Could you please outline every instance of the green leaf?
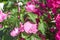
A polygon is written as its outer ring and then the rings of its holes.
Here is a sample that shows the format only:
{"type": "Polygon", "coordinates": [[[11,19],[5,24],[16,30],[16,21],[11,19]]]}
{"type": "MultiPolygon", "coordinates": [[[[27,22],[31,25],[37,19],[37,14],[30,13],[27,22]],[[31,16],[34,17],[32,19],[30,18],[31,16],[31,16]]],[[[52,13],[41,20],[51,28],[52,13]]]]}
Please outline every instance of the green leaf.
{"type": "Polygon", "coordinates": [[[32,13],[28,13],[30,19],[35,23],[36,23],[36,21],[37,15],[36,15],[32,13]]]}
{"type": "Polygon", "coordinates": [[[4,25],[5,28],[8,28],[8,25],[4,25]]]}
{"type": "Polygon", "coordinates": [[[8,3],[6,2],[8,1],[3,1],[4,4],[8,3]]]}
{"type": "Polygon", "coordinates": [[[29,38],[25,39],[28,40],[32,40],[29,38]]]}
{"type": "Polygon", "coordinates": [[[37,37],[36,38],[33,34],[31,37],[31,40],[36,40],[34,39],[38,40],[41,40],[41,38],[37,37]]]}
{"type": "Polygon", "coordinates": [[[25,33],[21,33],[21,37],[25,38],[26,40],[29,36],[31,35],[29,35],[24,32],[25,33]]]}
{"type": "Polygon", "coordinates": [[[8,3],[7,8],[11,7],[13,3],[12,1],[8,1],[8,3]]]}
{"type": "Polygon", "coordinates": [[[11,13],[17,15],[18,10],[16,9],[18,8],[13,8],[11,11],[11,13]]]}
{"type": "Polygon", "coordinates": [[[41,31],[42,34],[45,35],[45,31],[47,27],[46,23],[41,19],[40,20],[40,24],[39,22],[38,30],[41,31]]]}
{"type": "Polygon", "coordinates": [[[21,22],[24,22],[24,17],[23,16],[25,15],[21,14],[20,13],[20,18],[21,22]]]}
{"type": "Polygon", "coordinates": [[[29,37],[25,39],[28,40],[36,40],[34,39],[38,40],[42,40],[41,39],[38,35],[32,35],[29,37]]]}
{"type": "Polygon", "coordinates": [[[0,31],[4,29],[4,27],[2,28],[0,28],[0,31]]]}

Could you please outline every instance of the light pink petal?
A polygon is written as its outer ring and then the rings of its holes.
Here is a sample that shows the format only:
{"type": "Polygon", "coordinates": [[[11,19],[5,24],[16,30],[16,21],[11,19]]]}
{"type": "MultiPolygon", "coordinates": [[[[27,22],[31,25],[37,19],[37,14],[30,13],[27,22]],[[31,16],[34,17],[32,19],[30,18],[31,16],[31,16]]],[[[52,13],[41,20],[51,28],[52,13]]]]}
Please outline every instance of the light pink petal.
{"type": "Polygon", "coordinates": [[[32,25],[29,21],[24,24],[24,28],[25,32],[29,33],[29,31],[32,26],[32,25]]]}
{"type": "Polygon", "coordinates": [[[19,27],[20,32],[24,32],[24,28],[23,23],[20,22],[20,29],[19,27]]]}
{"type": "Polygon", "coordinates": [[[15,29],[11,31],[10,35],[13,37],[17,36],[19,33],[19,28],[13,28],[15,29]]]}

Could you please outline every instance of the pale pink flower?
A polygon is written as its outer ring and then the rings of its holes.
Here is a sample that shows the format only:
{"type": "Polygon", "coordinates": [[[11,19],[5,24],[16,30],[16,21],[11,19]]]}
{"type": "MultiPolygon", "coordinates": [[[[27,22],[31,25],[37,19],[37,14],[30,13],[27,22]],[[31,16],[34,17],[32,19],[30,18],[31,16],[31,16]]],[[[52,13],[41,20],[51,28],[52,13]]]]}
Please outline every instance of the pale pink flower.
{"type": "Polygon", "coordinates": [[[36,8],[34,4],[31,4],[27,3],[27,5],[25,7],[28,12],[33,12],[35,9],[36,8]]]}
{"type": "Polygon", "coordinates": [[[17,36],[19,33],[19,28],[15,28],[11,31],[10,35],[13,37],[17,36]]]}
{"type": "Polygon", "coordinates": [[[24,29],[26,33],[31,33],[35,34],[38,30],[37,29],[37,24],[33,24],[28,21],[28,23],[27,21],[24,25],[24,29]]]}
{"type": "Polygon", "coordinates": [[[3,10],[0,10],[0,22],[3,22],[6,18],[7,20],[7,14],[5,14],[1,11],[3,10]]]}

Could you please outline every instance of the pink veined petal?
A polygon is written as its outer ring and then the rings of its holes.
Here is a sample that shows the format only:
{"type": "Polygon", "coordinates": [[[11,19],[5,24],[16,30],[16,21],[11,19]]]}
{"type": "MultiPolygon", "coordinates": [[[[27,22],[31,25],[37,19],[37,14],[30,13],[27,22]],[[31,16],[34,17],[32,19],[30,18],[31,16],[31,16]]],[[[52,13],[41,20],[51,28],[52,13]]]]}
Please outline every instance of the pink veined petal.
{"type": "Polygon", "coordinates": [[[24,28],[25,32],[27,32],[28,33],[30,29],[32,26],[33,25],[29,22],[27,22],[24,24],[24,28]]]}
{"type": "Polygon", "coordinates": [[[31,33],[35,34],[38,30],[37,29],[37,25],[36,24],[32,24],[32,23],[28,21],[28,23],[27,21],[24,25],[24,29],[26,33],[31,33]]]}
{"type": "Polygon", "coordinates": [[[37,28],[37,24],[33,24],[31,29],[33,34],[36,34],[37,30],[38,32],[37,28]]]}

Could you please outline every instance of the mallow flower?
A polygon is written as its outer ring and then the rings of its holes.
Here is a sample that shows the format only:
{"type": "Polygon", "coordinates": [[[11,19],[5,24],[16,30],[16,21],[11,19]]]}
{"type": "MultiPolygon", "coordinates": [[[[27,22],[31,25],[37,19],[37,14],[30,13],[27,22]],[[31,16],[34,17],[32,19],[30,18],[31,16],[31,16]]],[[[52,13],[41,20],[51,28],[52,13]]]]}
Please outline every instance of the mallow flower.
{"type": "Polygon", "coordinates": [[[51,8],[56,8],[60,7],[60,0],[46,0],[47,2],[47,6],[51,8]]]}
{"type": "Polygon", "coordinates": [[[37,30],[38,32],[37,25],[38,24],[34,24],[28,21],[25,23],[24,24],[24,29],[26,33],[31,33],[36,34],[37,30]]]}
{"type": "Polygon", "coordinates": [[[56,26],[57,30],[60,30],[60,14],[58,14],[56,18],[56,26]]]}
{"type": "Polygon", "coordinates": [[[1,11],[3,10],[0,10],[0,22],[3,22],[6,18],[7,20],[7,14],[5,14],[1,11]]]}
{"type": "Polygon", "coordinates": [[[60,32],[59,30],[56,34],[55,39],[56,40],[60,40],[60,32]]]}
{"type": "Polygon", "coordinates": [[[28,2],[25,7],[26,9],[26,11],[31,12],[33,12],[35,9],[35,5],[29,2],[28,2]]]}
{"type": "Polygon", "coordinates": [[[19,28],[17,27],[15,27],[10,33],[11,36],[14,37],[18,35],[19,33],[19,28]]]}
{"type": "Polygon", "coordinates": [[[38,32],[37,25],[37,24],[32,23],[29,21],[25,22],[24,24],[20,22],[20,25],[19,32],[24,32],[24,31],[29,34],[31,33],[36,34],[37,30],[38,32]]]}

